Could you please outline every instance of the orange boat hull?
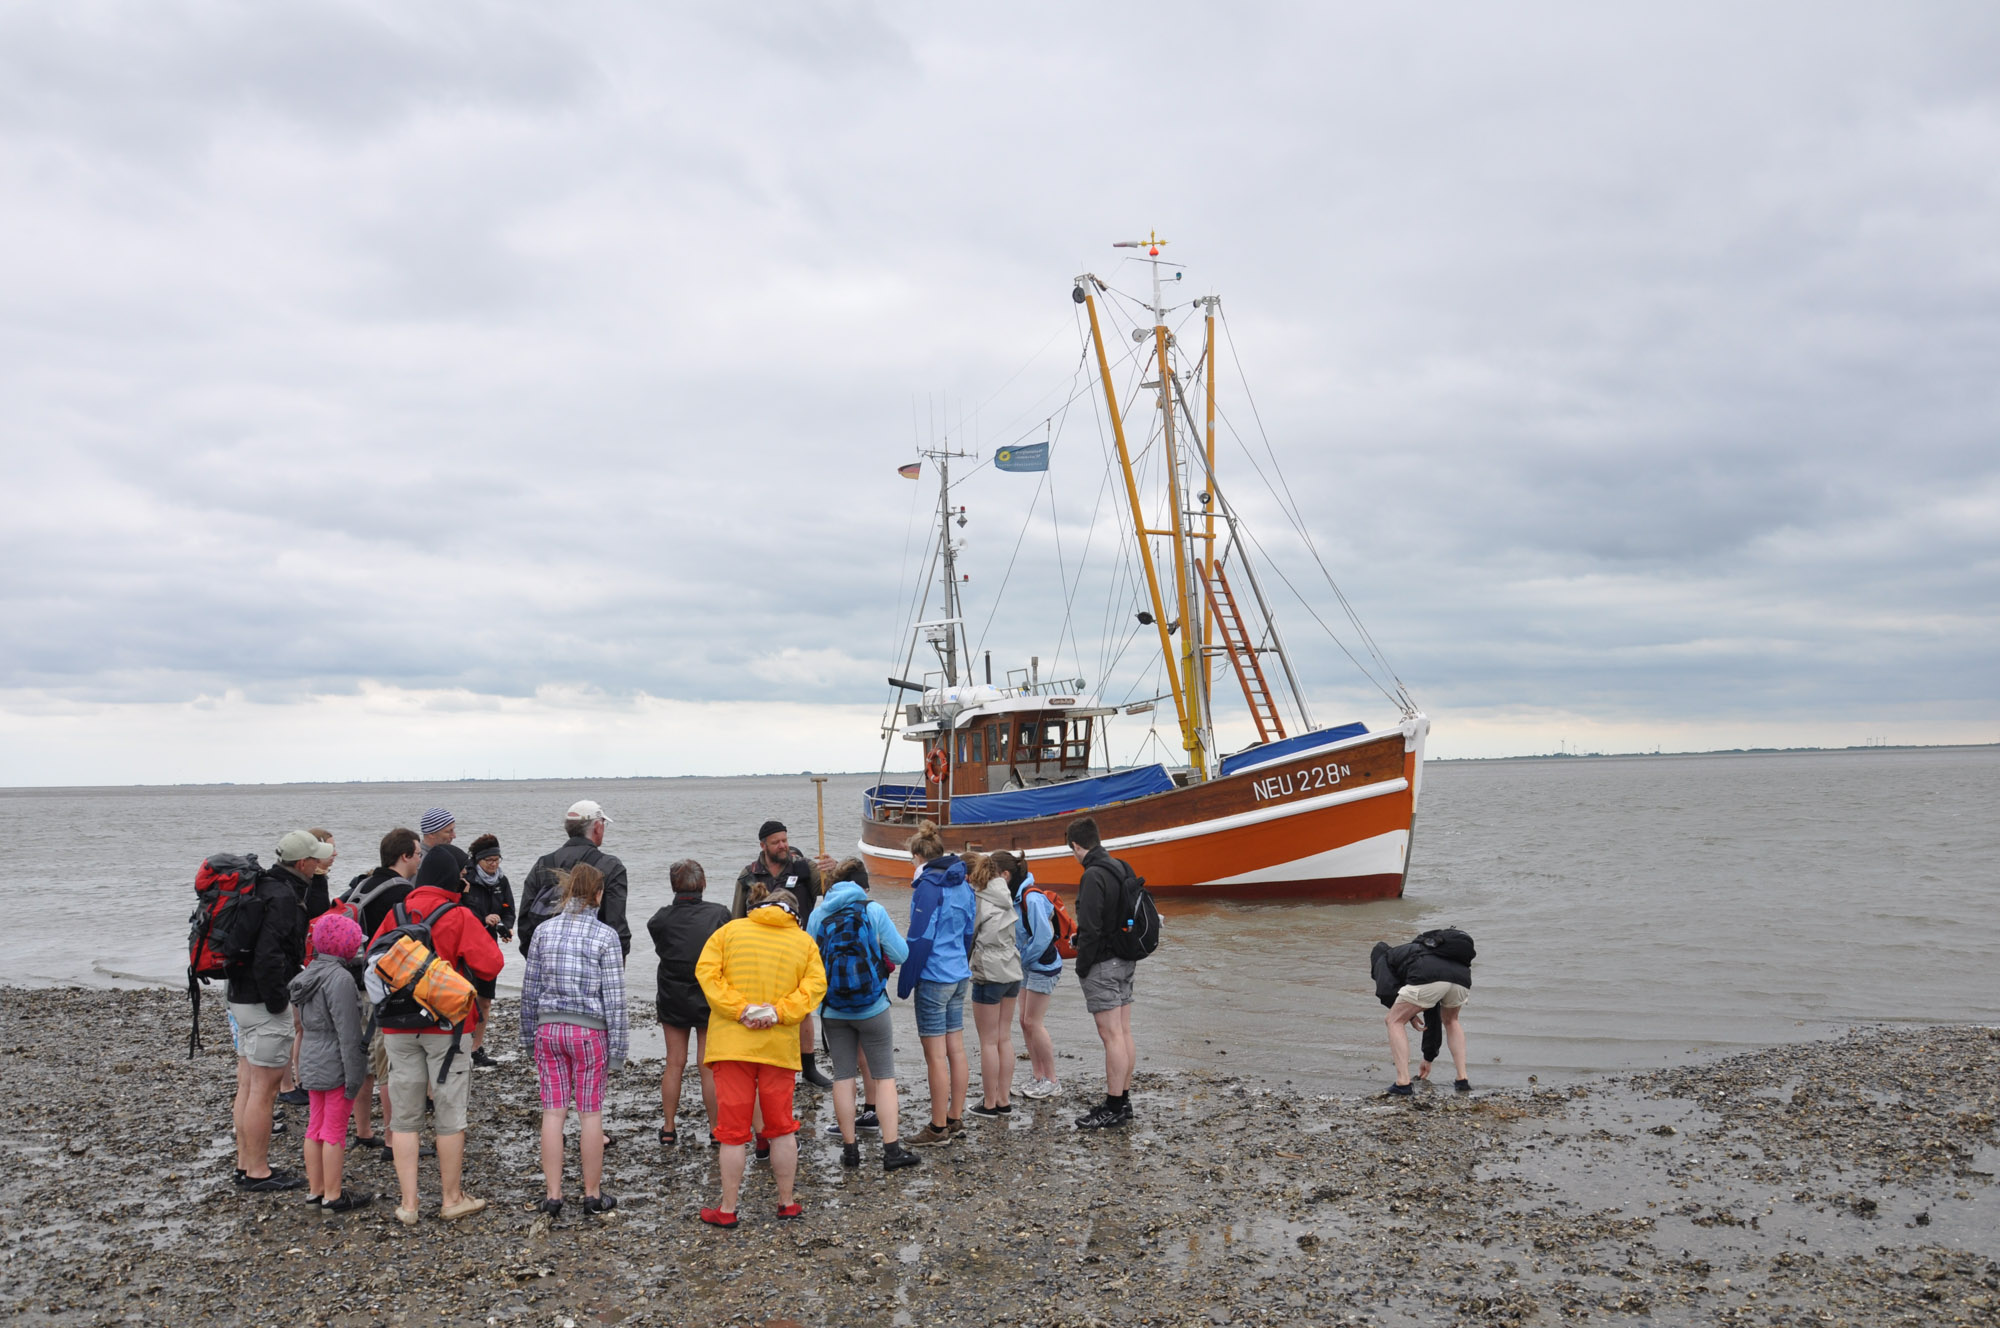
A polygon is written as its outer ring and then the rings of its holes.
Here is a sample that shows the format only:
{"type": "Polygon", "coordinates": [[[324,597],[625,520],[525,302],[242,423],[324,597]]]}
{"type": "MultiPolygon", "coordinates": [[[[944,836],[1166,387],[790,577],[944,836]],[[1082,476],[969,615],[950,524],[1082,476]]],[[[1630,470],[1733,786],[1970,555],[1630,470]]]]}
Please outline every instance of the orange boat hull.
{"type": "MultiPolygon", "coordinates": [[[[1313,898],[1357,902],[1396,898],[1403,892],[1421,775],[1425,723],[1420,717],[1403,728],[1331,745],[1324,749],[1191,787],[1039,820],[939,826],[948,851],[958,853],[1009,850],[1025,858],[1039,883],[1074,890],[1081,869],[1064,844],[1065,827],[1078,816],[1093,815],[1108,851],[1127,862],[1161,896],[1245,899],[1313,898]]],[[[915,827],[909,819],[864,819],[861,851],[875,880],[908,884],[913,868],[905,846],[915,827]]]]}

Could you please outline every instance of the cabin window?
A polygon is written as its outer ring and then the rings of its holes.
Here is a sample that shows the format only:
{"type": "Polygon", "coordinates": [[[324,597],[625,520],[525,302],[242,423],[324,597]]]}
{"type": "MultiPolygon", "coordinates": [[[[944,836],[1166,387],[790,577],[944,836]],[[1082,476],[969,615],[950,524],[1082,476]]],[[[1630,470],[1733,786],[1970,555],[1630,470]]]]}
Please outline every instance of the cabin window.
{"type": "Polygon", "coordinates": [[[985,764],[984,747],[984,728],[975,728],[969,736],[969,762],[977,764],[985,764]]]}
{"type": "Polygon", "coordinates": [[[1011,727],[1006,721],[1002,721],[992,729],[992,749],[991,758],[994,763],[1003,764],[1008,763],[1009,738],[1011,727]]]}

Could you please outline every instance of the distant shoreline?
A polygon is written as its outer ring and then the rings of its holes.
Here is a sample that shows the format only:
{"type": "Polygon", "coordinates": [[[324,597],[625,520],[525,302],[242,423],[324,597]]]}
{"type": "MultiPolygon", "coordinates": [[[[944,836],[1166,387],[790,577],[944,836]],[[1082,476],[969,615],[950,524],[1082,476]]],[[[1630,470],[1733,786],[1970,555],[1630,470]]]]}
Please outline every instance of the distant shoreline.
{"type": "MultiPolygon", "coordinates": [[[[268,783],[230,781],[162,784],[30,785],[0,786],[0,794],[99,791],[310,788],[364,786],[440,786],[569,783],[623,783],[692,780],[876,777],[875,772],[863,771],[796,771],[726,774],[539,776],[500,779],[475,777],[288,781],[268,783]]],[[[1563,752],[1481,757],[1427,757],[1426,765],[1514,762],[1778,755],[2000,750],[2000,743],[1963,743],[1959,744],[1875,744],[1840,747],[1758,747],[1666,752],[1563,752]]],[[[917,780],[921,771],[886,771],[881,778],[917,780]]]]}

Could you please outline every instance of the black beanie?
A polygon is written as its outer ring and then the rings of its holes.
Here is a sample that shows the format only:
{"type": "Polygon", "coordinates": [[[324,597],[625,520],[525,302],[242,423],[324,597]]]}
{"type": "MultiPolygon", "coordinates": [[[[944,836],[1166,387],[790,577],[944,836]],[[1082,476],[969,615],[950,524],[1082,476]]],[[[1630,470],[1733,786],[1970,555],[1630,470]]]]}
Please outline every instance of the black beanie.
{"type": "Polygon", "coordinates": [[[756,838],[760,844],[773,835],[787,831],[787,827],[781,822],[774,819],[765,821],[760,827],[756,838]]]}
{"type": "Polygon", "coordinates": [[[455,893],[462,893],[465,888],[464,871],[469,859],[452,844],[441,844],[431,848],[423,857],[415,882],[416,887],[433,886],[455,893]]]}

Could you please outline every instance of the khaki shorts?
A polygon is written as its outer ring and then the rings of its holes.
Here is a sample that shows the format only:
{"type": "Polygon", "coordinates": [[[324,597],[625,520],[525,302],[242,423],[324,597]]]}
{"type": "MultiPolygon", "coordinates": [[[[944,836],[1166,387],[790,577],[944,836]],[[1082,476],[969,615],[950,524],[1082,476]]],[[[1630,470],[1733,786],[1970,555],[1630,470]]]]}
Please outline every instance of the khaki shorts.
{"type": "Polygon", "coordinates": [[[1080,981],[1086,1004],[1086,1011],[1094,1015],[1132,1004],[1134,997],[1133,987],[1136,968],[1136,961],[1117,958],[1106,958],[1098,961],[1080,981]]]}
{"type": "Polygon", "coordinates": [[[442,1136],[462,1133],[466,1130],[470,1055],[469,1047],[462,1043],[459,1054],[454,1058],[444,1085],[436,1082],[438,1070],[452,1042],[450,1033],[388,1033],[384,1038],[387,1048],[391,1130],[404,1133],[417,1133],[423,1121],[426,1093],[430,1093],[435,1134],[442,1136]]]}
{"type": "Polygon", "coordinates": [[[378,1083],[386,1083],[389,1072],[389,1065],[384,1034],[378,1029],[370,1040],[369,1049],[369,1075],[375,1078],[378,1083]]]}
{"type": "Polygon", "coordinates": [[[293,1013],[290,1008],[276,1014],[271,1014],[263,1004],[232,1004],[228,1005],[228,1016],[233,1040],[238,1056],[258,1068],[284,1068],[290,1065],[295,1039],[293,1013]]]}
{"type": "Polygon", "coordinates": [[[1425,1010],[1440,1006],[1447,1009],[1456,1009],[1469,1002],[1470,994],[1469,988],[1447,981],[1437,981],[1418,985],[1405,985],[1399,989],[1396,999],[1398,1003],[1407,1003],[1425,1010]]]}

